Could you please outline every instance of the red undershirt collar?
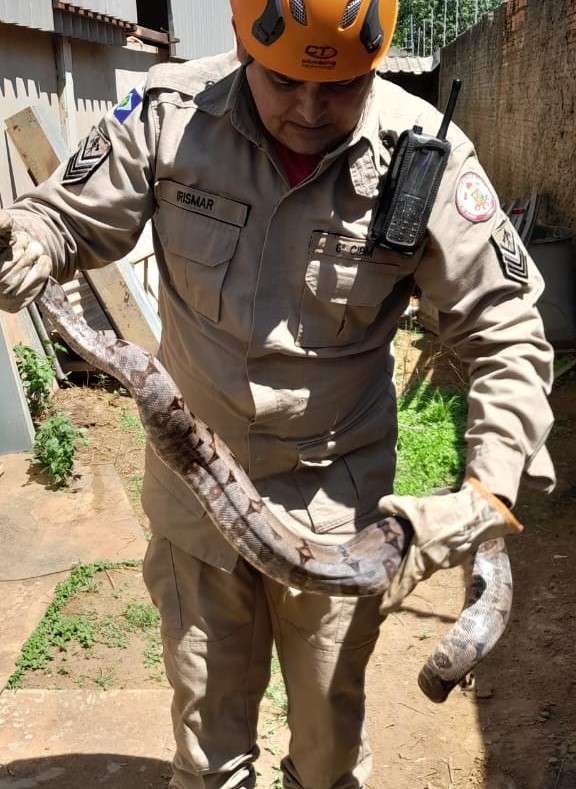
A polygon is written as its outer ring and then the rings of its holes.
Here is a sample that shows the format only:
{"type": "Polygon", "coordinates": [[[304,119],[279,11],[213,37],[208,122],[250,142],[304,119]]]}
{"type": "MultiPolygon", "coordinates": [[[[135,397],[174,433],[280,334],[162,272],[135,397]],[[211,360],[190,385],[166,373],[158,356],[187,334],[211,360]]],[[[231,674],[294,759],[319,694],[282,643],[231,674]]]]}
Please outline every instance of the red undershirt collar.
{"type": "Polygon", "coordinates": [[[320,154],[309,155],[297,153],[288,148],[277,140],[273,140],[274,149],[279,159],[285,174],[289,182],[291,187],[297,186],[309,177],[316,169],[324,157],[320,154]]]}

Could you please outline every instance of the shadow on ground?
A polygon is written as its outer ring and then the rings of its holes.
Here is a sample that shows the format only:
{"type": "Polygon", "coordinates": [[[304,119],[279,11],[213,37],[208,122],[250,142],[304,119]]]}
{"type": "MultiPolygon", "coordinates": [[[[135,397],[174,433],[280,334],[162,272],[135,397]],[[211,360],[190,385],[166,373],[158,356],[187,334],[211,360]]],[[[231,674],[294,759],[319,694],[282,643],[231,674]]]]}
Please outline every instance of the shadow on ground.
{"type": "Polygon", "coordinates": [[[113,754],[71,754],[28,760],[19,760],[0,767],[0,789],[77,789],[81,786],[85,789],[96,789],[104,786],[109,789],[166,789],[171,776],[171,768],[169,763],[159,760],[113,754]]]}
{"type": "Polygon", "coordinates": [[[483,663],[477,672],[478,714],[484,737],[487,758],[486,789],[576,789],[576,654],[574,648],[576,636],[576,584],[574,577],[576,548],[576,375],[565,381],[560,381],[551,399],[557,422],[549,444],[558,475],[558,488],[551,497],[523,490],[517,514],[526,525],[526,532],[520,539],[508,540],[515,582],[515,600],[510,627],[494,655],[483,663]]]}

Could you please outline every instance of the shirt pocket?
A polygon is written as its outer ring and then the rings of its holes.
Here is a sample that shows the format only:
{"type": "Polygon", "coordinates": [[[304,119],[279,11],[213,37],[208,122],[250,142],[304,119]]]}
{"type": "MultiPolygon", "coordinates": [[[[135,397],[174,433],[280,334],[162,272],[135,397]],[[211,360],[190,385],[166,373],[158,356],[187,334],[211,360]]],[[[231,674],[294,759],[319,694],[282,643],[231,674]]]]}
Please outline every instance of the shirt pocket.
{"type": "MultiPolygon", "coordinates": [[[[214,322],[218,322],[220,318],[222,291],[227,272],[238,245],[242,224],[234,224],[214,216],[209,216],[176,206],[161,197],[154,219],[156,229],[163,248],[167,270],[172,286],[187,305],[214,322]]],[[[233,201],[215,196],[208,198],[217,206],[220,199],[228,204],[233,201]]]]}
{"type": "Polygon", "coordinates": [[[407,258],[393,252],[377,248],[368,253],[365,240],[348,238],[329,233],[315,232],[311,239],[300,311],[297,345],[304,348],[339,347],[361,342],[372,324],[376,321],[386,299],[390,297],[397,283],[414,272],[417,262],[416,258],[407,258]]]}

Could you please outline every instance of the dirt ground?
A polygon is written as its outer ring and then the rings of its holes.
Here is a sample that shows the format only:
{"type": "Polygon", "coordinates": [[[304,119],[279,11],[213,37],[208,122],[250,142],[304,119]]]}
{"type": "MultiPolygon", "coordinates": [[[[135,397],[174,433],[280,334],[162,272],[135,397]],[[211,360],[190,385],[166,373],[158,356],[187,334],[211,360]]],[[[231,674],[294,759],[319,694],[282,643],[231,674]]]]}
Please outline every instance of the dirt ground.
{"type": "MultiPolygon", "coordinates": [[[[457,617],[464,589],[461,569],[436,576],[407,600],[403,611],[387,620],[369,669],[367,685],[367,717],[376,761],[370,788],[375,789],[576,789],[576,582],[573,577],[576,554],[576,440],[576,374],[567,374],[559,381],[551,400],[558,420],[549,445],[560,477],[557,490],[549,499],[529,490],[523,490],[517,515],[528,526],[524,535],[509,542],[515,581],[515,601],[511,626],[495,652],[479,667],[473,688],[456,691],[444,706],[433,706],[418,690],[415,678],[435,643],[457,617]]],[[[143,460],[143,446],[132,403],[127,397],[101,389],[69,389],[58,394],[58,406],[69,413],[77,425],[89,428],[91,444],[80,452],[82,463],[115,462],[144,528],[146,524],[138,500],[143,460]]],[[[79,644],[56,656],[47,673],[27,674],[23,687],[160,687],[167,684],[159,660],[155,658],[153,631],[130,634],[129,645],[99,644],[88,653],[79,644]]],[[[65,613],[96,617],[113,614],[119,622],[129,603],[148,603],[139,573],[125,569],[98,575],[93,589],[69,601],[65,613]]],[[[280,787],[276,768],[286,743],[281,683],[277,667],[262,719],[263,771],[260,787],[280,787]]],[[[399,367],[403,383],[414,380],[415,364],[437,384],[461,379],[461,371],[423,334],[419,347],[406,362],[401,355],[399,367]]]]}

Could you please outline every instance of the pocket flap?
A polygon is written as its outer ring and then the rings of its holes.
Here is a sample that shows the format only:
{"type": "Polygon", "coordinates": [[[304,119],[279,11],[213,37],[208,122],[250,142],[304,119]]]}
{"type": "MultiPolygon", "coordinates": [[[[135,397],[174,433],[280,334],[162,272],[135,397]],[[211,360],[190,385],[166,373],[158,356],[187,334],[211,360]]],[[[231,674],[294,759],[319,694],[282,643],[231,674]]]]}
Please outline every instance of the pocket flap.
{"type": "Polygon", "coordinates": [[[172,253],[210,267],[214,267],[232,259],[239,239],[240,227],[195,213],[185,213],[180,209],[165,203],[161,203],[154,218],[156,228],[163,245],[172,253]]]}
{"type": "Polygon", "coordinates": [[[341,260],[323,256],[319,259],[310,261],[306,273],[306,282],[309,289],[319,301],[352,306],[378,306],[390,292],[400,277],[398,266],[367,262],[352,262],[348,264],[341,260]]]}

